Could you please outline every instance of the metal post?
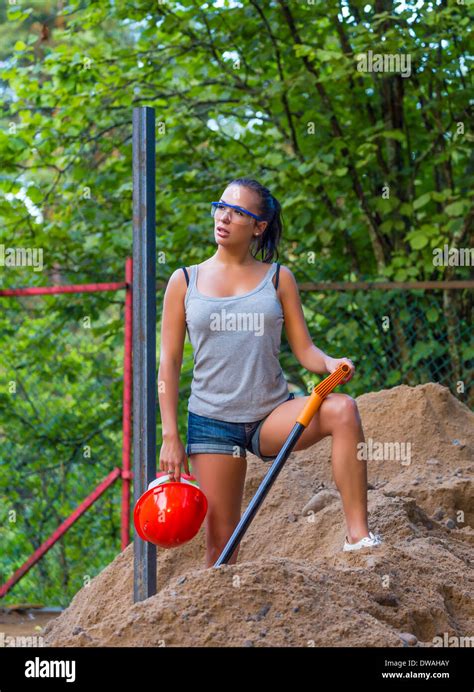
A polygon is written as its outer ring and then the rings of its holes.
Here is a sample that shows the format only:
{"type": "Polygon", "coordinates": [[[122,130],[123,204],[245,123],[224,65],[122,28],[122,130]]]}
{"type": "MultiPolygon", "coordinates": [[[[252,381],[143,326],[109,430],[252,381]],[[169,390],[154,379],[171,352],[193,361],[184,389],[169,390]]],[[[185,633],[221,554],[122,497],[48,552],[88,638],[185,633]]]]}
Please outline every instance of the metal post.
{"type": "MultiPolygon", "coordinates": [[[[155,110],[149,107],[138,107],[133,109],[133,336],[132,340],[133,360],[133,439],[134,499],[135,503],[146,490],[148,485],[156,476],[156,275],[155,202],[155,110]]],[[[135,531],[134,544],[134,602],[144,600],[156,593],[156,546],[141,539],[135,531]]]]}

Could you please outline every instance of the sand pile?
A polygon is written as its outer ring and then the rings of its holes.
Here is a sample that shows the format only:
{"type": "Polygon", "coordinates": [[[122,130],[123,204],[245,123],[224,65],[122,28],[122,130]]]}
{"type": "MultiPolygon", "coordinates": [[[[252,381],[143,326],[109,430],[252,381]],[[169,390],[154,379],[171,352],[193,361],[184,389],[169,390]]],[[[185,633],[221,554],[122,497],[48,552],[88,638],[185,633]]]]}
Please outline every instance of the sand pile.
{"type": "MultiPolygon", "coordinates": [[[[293,453],[244,537],[237,565],[205,569],[203,528],[191,543],[173,551],[158,550],[158,593],[145,601],[133,604],[133,548],[132,544],[75,596],[69,607],[41,633],[49,646],[434,646],[433,637],[468,637],[474,634],[473,584],[470,566],[473,555],[473,511],[472,482],[474,435],[474,415],[441,385],[429,384],[412,388],[404,385],[357,398],[367,441],[411,443],[409,462],[406,453],[402,460],[369,460],[369,526],[382,534],[385,542],[379,549],[341,553],[345,530],[341,504],[332,479],[330,459],[331,441],[329,437],[307,450],[293,453]]],[[[249,454],[244,508],[248,503],[269,467],[249,454]]]]}

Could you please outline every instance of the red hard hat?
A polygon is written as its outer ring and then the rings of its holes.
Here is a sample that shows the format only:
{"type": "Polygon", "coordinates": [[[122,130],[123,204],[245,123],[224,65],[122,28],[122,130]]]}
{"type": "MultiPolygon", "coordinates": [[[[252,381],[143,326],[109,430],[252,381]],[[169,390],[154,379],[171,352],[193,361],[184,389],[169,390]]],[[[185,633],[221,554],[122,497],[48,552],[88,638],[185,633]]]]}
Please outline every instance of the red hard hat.
{"type": "Polygon", "coordinates": [[[181,481],[168,481],[168,476],[162,473],[157,475],[159,480],[153,481],[146,492],[140,497],[135,506],[134,513],[134,522],[137,532],[142,539],[164,548],[176,547],[192,539],[198,532],[206,515],[208,504],[205,496],[198,486],[193,477],[186,474],[181,474],[181,481]]]}

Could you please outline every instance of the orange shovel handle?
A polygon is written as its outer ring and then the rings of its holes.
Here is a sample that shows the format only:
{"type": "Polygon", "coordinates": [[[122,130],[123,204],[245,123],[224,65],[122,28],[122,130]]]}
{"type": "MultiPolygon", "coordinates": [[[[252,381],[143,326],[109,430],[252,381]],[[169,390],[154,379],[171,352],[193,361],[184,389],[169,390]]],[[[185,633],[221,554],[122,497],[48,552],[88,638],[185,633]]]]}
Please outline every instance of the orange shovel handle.
{"type": "Polygon", "coordinates": [[[312,392],[310,398],[298,417],[295,421],[307,427],[313,417],[321,405],[325,397],[338,385],[346,378],[350,371],[350,366],[343,362],[338,368],[315,387],[312,392]]]}

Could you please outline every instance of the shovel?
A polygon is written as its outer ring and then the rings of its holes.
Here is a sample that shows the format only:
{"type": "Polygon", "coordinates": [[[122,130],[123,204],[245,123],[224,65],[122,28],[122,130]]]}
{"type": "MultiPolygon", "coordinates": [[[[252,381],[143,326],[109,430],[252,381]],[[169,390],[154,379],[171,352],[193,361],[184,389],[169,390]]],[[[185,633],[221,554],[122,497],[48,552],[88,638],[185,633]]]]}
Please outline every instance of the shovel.
{"type": "Polygon", "coordinates": [[[296,420],[296,422],[282,448],[260,485],[257,491],[240,520],[224,549],[214,565],[216,567],[228,562],[239,544],[262,503],[300,437],[321,405],[324,398],[338,385],[346,378],[350,371],[350,367],[343,362],[333,373],[327,377],[314,388],[307,403],[296,420]]]}

